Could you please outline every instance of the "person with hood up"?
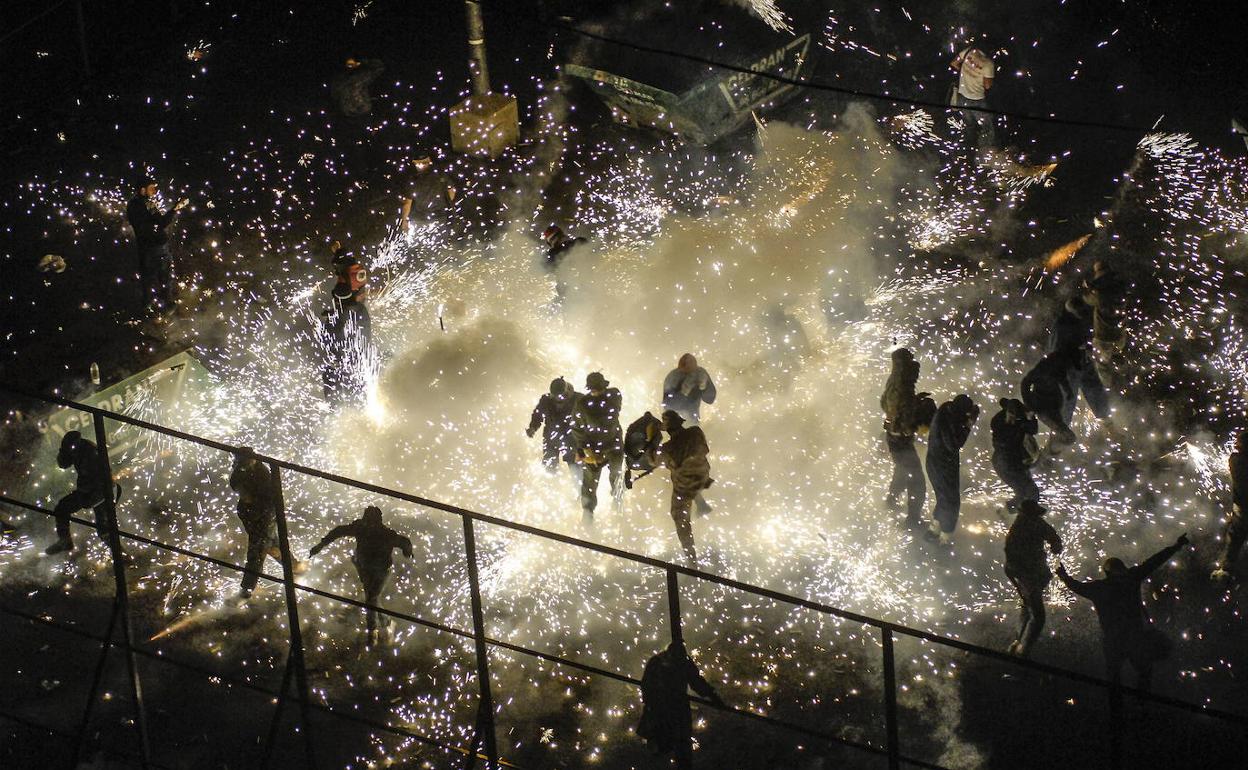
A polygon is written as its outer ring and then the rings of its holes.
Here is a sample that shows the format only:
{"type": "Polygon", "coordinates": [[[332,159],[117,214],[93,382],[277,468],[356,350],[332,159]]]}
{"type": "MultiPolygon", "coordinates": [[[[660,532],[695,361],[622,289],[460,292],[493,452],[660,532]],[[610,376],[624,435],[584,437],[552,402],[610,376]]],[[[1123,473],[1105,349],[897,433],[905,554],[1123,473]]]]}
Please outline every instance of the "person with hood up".
{"type": "Polygon", "coordinates": [[[573,411],[580,396],[564,378],[560,377],[551,382],[549,392],[542,395],[532,413],[526,434],[530,439],[535,435],[539,427],[543,427],[543,463],[548,471],[555,471],[561,459],[572,467],[575,463],[575,453],[571,432],[573,411]]]}
{"type": "Polygon", "coordinates": [[[330,84],[331,98],[336,109],[340,114],[350,117],[361,117],[370,114],[372,109],[372,98],[369,90],[373,82],[381,75],[385,68],[383,63],[376,59],[362,59],[353,55],[346,58],[342,70],[333,77],[330,84]]]}
{"type": "Polygon", "coordinates": [[[1058,349],[1042,358],[1024,377],[1020,385],[1022,401],[1028,410],[1034,413],[1041,422],[1052,431],[1047,451],[1056,454],[1074,444],[1077,439],[1065,416],[1068,412],[1073,414],[1073,404],[1077,395],[1072,385],[1072,370],[1077,367],[1080,353],[1069,349],[1058,349]]]}
{"type": "Polygon", "coordinates": [[[247,536],[246,562],[238,598],[244,600],[250,597],[257,585],[266,554],[281,564],[281,554],[276,526],[277,506],[274,481],[268,467],[256,457],[253,449],[244,446],[235,456],[228,486],[238,494],[236,512],[247,536]]]}
{"type": "MultiPolygon", "coordinates": [[[[366,613],[366,644],[371,647],[377,640],[377,614],[375,608],[388,581],[393,564],[393,551],[399,548],[408,559],[414,558],[411,538],[401,535],[383,523],[381,509],[375,506],[369,506],[365,510],[362,518],[333,528],[315,545],[310,549],[310,557],[314,557],[327,546],[344,537],[355,538],[355,549],[351,559],[365,593],[366,613]]],[[[380,626],[388,626],[388,619],[382,615],[380,626]]]]}
{"type": "Polygon", "coordinates": [[[1092,601],[1102,630],[1103,651],[1109,680],[1119,683],[1123,664],[1129,662],[1137,674],[1139,687],[1146,690],[1150,687],[1153,665],[1169,655],[1171,645],[1164,635],[1152,625],[1141,598],[1141,585],[1153,572],[1190,542],[1184,533],[1172,545],[1156,553],[1137,566],[1128,568],[1120,558],[1108,557],[1101,566],[1106,578],[1089,581],[1079,581],[1070,577],[1060,562],[1056,573],[1070,591],[1092,601]]]}
{"type": "Polygon", "coordinates": [[[665,410],[675,411],[688,422],[695,425],[700,422],[700,407],[702,403],[710,404],[714,403],[717,393],[715,386],[706,370],[698,365],[696,358],[691,353],[685,353],[680,358],[676,367],[665,377],[662,388],[662,405],[665,410]]]}
{"type": "Polygon", "coordinates": [[[75,489],[60,499],[54,507],[56,541],[45,549],[45,553],[50,555],[71,551],[75,548],[71,532],[70,517],[80,510],[88,508],[93,510],[97,532],[102,540],[108,543],[108,505],[110,496],[115,497],[115,486],[105,457],[93,442],[85,438],[77,431],[69,431],[63,437],[57,456],[57,466],[63,469],[74,468],[77,475],[75,489]]]}
{"type": "Polygon", "coordinates": [[[1048,543],[1050,553],[1060,555],[1064,545],[1056,531],[1043,517],[1047,510],[1034,500],[1028,499],[1022,502],[1018,514],[1010,527],[1005,540],[1005,573],[1020,597],[1020,632],[1008,651],[1012,654],[1027,658],[1032,646],[1042,632],[1046,619],[1044,593],[1053,576],[1045,559],[1044,544],[1048,543]]]}
{"type": "Polygon", "coordinates": [[[685,427],[683,418],[673,410],[663,412],[663,427],[670,439],[661,446],[659,453],[664,465],[671,471],[672,491],[670,514],[675,524],[679,540],[690,561],[697,559],[690,518],[691,508],[696,502],[700,516],[708,513],[711,509],[702,496],[702,492],[713,484],[708,457],[709,449],[704,432],[697,426],[685,427]]]}
{"type": "Polygon", "coordinates": [[[647,475],[658,467],[659,463],[658,453],[662,442],[662,421],[647,410],[643,416],[634,421],[625,429],[624,438],[625,472],[624,484],[626,489],[631,489],[634,479],[632,475],[634,471],[639,471],[641,475],[647,475]]]}
{"type": "Polygon", "coordinates": [[[916,394],[915,390],[920,368],[911,351],[906,348],[898,348],[891,353],[892,365],[880,402],[884,415],[885,442],[894,467],[885,503],[890,510],[897,510],[901,494],[906,494],[906,526],[920,527],[926,496],[926,481],[915,445],[917,433],[928,429],[936,411],[934,402],[927,393],[916,394]]]}
{"type": "Polygon", "coordinates": [[[960,394],[952,400],[941,405],[932,422],[926,459],[926,469],[936,500],[930,528],[925,534],[925,539],[945,545],[950,543],[958,520],[960,509],[960,450],[965,444],[980,411],[967,394],[960,394]]]}
{"type": "Polygon", "coordinates": [[[643,711],[636,731],[638,736],[645,740],[656,755],[674,754],[676,766],[682,770],[692,770],[692,712],[687,690],[692,687],[694,692],[722,708],[725,704],[713,687],[700,673],[696,664],[689,655],[683,641],[677,640],[649,660],[644,669],[641,684],[643,711]]]}
{"type": "Polygon", "coordinates": [[[1038,502],[1040,493],[1030,471],[1039,452],[1035,437],[1038,430],[1038,421],[1020,400],[1002,397],[999,402],[1002,409],[992,418],[991,427],[993,451],[991,459],[992,465],[1000,480],[1013,491],[1013,495],[1006,505],[1007,510],[1016,512],[1024,501],[1038,502]]]}
{"type": "Polygon", "coordinates": [[[1232,510],[1222,534],[1222,546],[1211,579],[1220,582],[1229,580],[1231,571],[1248,537],[1248,484],[1248,431],[1241,431],[1237,436],[1235,451],[1230,454],[1228,463],[1231,481],[1231,494],[1232,510]]]}
{"type": "Polygon", "coordinates": [[[574,407],[571,428],[577,461],[582,469],[581,501],[584,523],[591,524],[597,503],[597,492],[603,468],[608,468],[612,495],[617,502],[622,491],[623,433],[619,420],[622,407],[622,396],[617,388],[609,388],[609,383],[600,372],[592,372],[586,379],[587,393],[579,396],[574,407]]]}
{"type": "Polygon", "coordinates": [[[322,371],[323,391],[326,399],[335,404],[345,400],[362,401],[366,387],[365,376],[373,354],[371,335],[371,318],[366,304],[367,286],[361,282],[367,278],[363,275],[357,289],[355,282],[340,283],[334,287],[330,308],[324,312],[323,330],[325,346],[325,359],[322,371]]]}

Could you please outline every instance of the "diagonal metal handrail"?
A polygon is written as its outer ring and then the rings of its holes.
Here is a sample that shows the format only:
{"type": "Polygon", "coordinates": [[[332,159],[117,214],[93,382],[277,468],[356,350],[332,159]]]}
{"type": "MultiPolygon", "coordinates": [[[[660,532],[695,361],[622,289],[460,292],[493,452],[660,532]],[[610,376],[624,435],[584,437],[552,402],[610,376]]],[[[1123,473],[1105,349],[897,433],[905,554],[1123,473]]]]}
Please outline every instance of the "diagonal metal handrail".
{"type": "MultiPolygon", "coordinates": [[[[1139,699],[1248,727],[1248,717],[1113,682],[1104,678],[1012,655],[945,636],[857,613],[802,597],[792,595],[674,563],[466,509],[431,499],[256,453],[256,459],[294,472],[508,529],[649,566],[664,572],[671,571],[711,583],[840,618],[850,622],[869,626],[1042,673],[1098,687],[1108,692],[1116,690],[1139,699]]],[[[119,422],[232,454],[238,453],[242,448],[55,395],[41,394],[6,384],[0,384],[0,390],[22,397],[101,415],[119,422]]]]}

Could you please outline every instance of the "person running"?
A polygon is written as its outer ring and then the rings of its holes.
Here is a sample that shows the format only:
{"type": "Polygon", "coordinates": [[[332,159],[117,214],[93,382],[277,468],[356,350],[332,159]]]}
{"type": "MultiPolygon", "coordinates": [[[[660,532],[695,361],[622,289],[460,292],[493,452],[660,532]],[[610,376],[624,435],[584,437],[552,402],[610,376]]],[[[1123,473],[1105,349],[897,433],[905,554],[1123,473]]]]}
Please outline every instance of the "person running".
{"type": "Polygon", "coordinates": [[[1102,632],[1103,650],[1108,678],[1116,684],[1120,682],[1122,665],[1129,662],[1137,675],[1139,688],[1147,690],[1150,686],[1154,663],[1169,656],[1170,641],[1151,623],[1141,597],[1141,584],[1155,571],[1190,542],[1184,533],[1171,545],[1152,555],[1141,564],[1128,568],[1120,558],[1110,557],[1102,564],[1103,580],[1079,581],[1071,578],[1062,564],[1058,564],[1057,575],[1070,591],[1093,602],[1102,632]]]}
{"type": "Polygon", "coordinates": [[[93,510],[98,534],[107,544],[107,508],[110,496],[115,496],[115,485],[109,472],[107,460],[94,443],[82,437],[78,431],[69,431],[63,437],[57,456],[57,466],[63,469],[74,468],[77,475],[75,489],[60,499],[54,507],[56,541],[45,549],[45,553],[51,555],[74,550],[70,517],[80,510],[89,508],[93,510]]]}
{"type": "MultiPolygon", "coordinates": [[[[409,559],[414,558],[411,538],[401,535],[383,523],[381,509],[375,506],[368,506],[361,518],[332,529],[310,550],[309,557],[314,557],[326,547],[342,537],[355,538],[355,548],[351,560],[364,591],[366,607],[366,645],[371,646],[377,642],[379,634],[376,608],[389,578],[393,564],[393,551],[398,548],[409,559]]],[[[380,624],[383,628],[388,625],[388,617],[382,616],[380,624]]]]}
{"type": "Polygon", "coordinates": [[[1047,510],[1034,500],[1026,499],[1020,505],[1018,514],[1010,527],[1005,540],[1005,574],[1018,593],[1020,601],[1020,626],[1018,635],[1007,651],[1014,655],[1027,658],[1034,643],[1042,632],[1046,618],[1044,594],[1053,576],[1045,559],[1044,544],[1048,544],[1050,553],[1057,555],[1062,554],[1063,544],[1058,532],[1043,518],[1047,510]]]}
{"type": "Polygon", "coordinates": [[[662,388],[662,405],[665,410],[675,411],[686,421],[696,426],[700,420],[700,407],[702,403],[710,404],[714,403],[717,393],[714,383],[705,369],[699,366],[696,358],[691,353],[685,353],[680,358],[676,367],[665,377],[662,388]]]}
{"type": "Polygon", "coordinates": [[[600,372],[594,372],[586,377],[587,393],[580,396],[573,411],[571,432],[577,460],[582,469],[581,500],[584,522],[591,525],[597,502],[597,491],[604,466],[608,470],[613,499],[618,502],[622,489],[623,449],[623,432],[619,419],[622,407],[622,396],[618,389],[609,387],[609,383],[600,372]]]}
{"type": "Polygon", "coordinates": [[[530,421],[525,434],[531,439],[541,427],[543,444],[543,465],[549,471],[555,471],[561,459],[571,467],[575,464],[575,451],[571,434],[573,411],[580,396],[564,378],[558,377],[550,383],[549,391],[541,396],[531,415],[530,421]]]}
{"type": "Polygon", "coordinates": [[[660,447],[659,456],[671,472],[672,490],[670,514],[676,526],[679,541],[690,561],[697,559],[690,518],[691,508],[696,502],[700,516],[712,510],[702,497],[702,491],[710,487],[713,482],[707,457],[709,450],[704,432],[697,426],[685,427],[683,418],[673,410],[667,410],[662,417],[664,430],[669,434],[669,440],[660,447]]]}

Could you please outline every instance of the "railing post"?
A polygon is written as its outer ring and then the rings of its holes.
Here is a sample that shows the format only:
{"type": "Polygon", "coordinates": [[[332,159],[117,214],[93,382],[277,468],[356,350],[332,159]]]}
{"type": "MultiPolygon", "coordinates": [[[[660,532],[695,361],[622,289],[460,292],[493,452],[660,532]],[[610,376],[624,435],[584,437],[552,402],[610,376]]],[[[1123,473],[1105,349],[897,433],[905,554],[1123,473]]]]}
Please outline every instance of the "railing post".
{"type": "MultiPolygon", "coordinates": [[[[103,415],[97,412],[93,419],[97,446],[101,456],[109,483],[103,504],[106,519],[107,537],[112,561],[115,585],[115,605],[114,612],[118,614],[121,625],[133,703],[134,717],[139,736],[142,761],[144,769],[150,764],[150,745],[141,684],[133,648],[131,622],[128,607],[128,591],[126,581],[126,565],[120,539],[111,466],[103,415]]],[[[113,642],[111,631],[105,649],[113,642]]]]}
{"type": "Polygon", "coordinates": [[[1109,767],[1113,770],[1120,770],[1123,766],[1123,742],[1122,738],[1123,720],[1122,716],[1123,702],[1122,692],[1117,681],[1113,681],[1109,689],[1110,733],[1110,758],[1109,767]]]}
{"type": "Polygon", "coordinates": [[[111,647],[109,642],[112,638],[119,613],[117,604],[115,599],[110,612],[109,621],[93,676],[92,682],[84,708],[71,757],[67,766],[68,770],[73,770],[81,765],[85,759],[82,754],[93,711],[111,647]]]}
{"type": "Polygon", "coordinates": [[[667,596],[672,642],[682,642],[683,638],[678,579],[678,574],[674,567],[669,566],[666,571],[667,585],[667,596]]]}
{"type": "Polygon", "coordinates": [[[900,770],[900,754],[897,701],[895,657],[893,633],[890,627],[881,627],[883,654],[884,697],[886,714],[886,732],[889,770],[900,770]]]}
{"type": "Polygon", "coordinates": [[[472,518],[462,514],[470,591],[480,697],[476,729],[478,740],[474,741],[469,767],[475,766],[475,753],[478,742],[484,744],[488,770],[495,770],[499,767],[494,720],[494,707],[490,685],[487,649],[476,552],[474,527],[472,518]]]}
{"type": "Polygon", "coordinates": [[[293,664],[300,707],[300,730],[303,734],[305,750],[305,767],[315,768],[315,755],[309,717],[309,691],[300,622],[298,613],[292,556],[290,550],[287,521],[279,466],[270,463],[276,512],[276,520],[289,626],[289,640],[288,665],[293,664]]]}

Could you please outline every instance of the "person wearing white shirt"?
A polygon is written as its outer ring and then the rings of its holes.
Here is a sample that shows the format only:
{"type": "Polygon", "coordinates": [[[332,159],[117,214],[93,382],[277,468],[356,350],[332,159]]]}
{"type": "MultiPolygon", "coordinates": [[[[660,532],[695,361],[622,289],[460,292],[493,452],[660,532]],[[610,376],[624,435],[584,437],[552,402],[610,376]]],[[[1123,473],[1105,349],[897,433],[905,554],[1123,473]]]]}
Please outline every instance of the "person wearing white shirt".
{"type": "MultiPolygon", "coordinates": [[[[976,108],[988,108],[986,93],[994,86],[995,66],[991,58],[977,48],[969,47],[962,50],[950,65],[959,75],[958,84],[951,102],[953,106],[976,108]]],[[[995,146],[995,119],[993,115],[973,109],[964,109],[962,113],[969,140],[973,125],[976,135],[978,146],[995,146]]]]}

